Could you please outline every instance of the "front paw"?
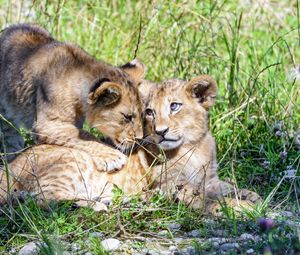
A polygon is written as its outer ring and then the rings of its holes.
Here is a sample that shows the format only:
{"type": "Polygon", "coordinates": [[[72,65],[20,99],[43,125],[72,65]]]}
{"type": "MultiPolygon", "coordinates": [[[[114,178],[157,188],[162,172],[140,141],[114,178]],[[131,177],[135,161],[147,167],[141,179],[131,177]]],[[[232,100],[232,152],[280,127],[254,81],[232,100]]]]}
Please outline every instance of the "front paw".
{"type": "Polygon", "coordinates": [[[245,189],[241,189],[240,191],[239,189],[239,195],[241,199],[242,200],[246,200],[250,201],[255,204],[256,204],[262,201],[261,197],[255,192],[245,189]]]}
{"type": "Polygon", "coordinates": [[[127,156],[120,152],[116,150],[110,149],[110,151],[105,153],[99,157],[98,156],[95,160],[97,165],[97,169],[100,171],[113,172],[120,170],[124,167],[127,161],[127,156]]]}

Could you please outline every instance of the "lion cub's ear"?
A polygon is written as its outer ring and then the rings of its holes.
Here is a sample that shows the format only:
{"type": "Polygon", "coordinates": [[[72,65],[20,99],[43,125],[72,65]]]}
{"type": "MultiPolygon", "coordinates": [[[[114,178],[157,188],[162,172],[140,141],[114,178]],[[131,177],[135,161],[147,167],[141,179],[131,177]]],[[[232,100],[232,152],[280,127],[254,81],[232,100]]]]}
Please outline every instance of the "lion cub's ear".
{"type": "Polygon", "coordinates": [[[113,82],[107,81],[103,81],[101,82],[97,82],[92,88],[89,94],[88,93],[88,98],[87,100],[88,104],[93,104],[97,103],[101,106],[106,106],[114,103],[118,101],[121,97],[122,87],[118,84],[113,82]]]}
{"type": "Polygon", "coordinates": [[[134,59],[134,60],[120,67],[135,81],[136,84],[140,84],[145,76],[146,72],[146,68],[144,64],[137,59],[134,59]]]}
{"type": "Polygon", "coordinates": [[[215,80],[211,77],[208,75],[202,75],[192,79],[191,81],[187,83],[186,88],[188,95],[194,98],[197,98],[200,104],[207,110],[208,110],[214,105],[215,99],[217,95],[217,84],[215,80]]]}

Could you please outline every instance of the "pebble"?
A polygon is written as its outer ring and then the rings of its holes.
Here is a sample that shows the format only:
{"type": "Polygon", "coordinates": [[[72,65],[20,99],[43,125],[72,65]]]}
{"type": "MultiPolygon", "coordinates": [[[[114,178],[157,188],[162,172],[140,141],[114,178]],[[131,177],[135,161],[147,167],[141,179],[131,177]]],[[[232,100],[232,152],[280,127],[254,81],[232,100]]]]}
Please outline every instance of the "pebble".
{"type": "Polygon", "coordinates": [[[214,231],[214,233],[216,236],[225,237],[229,235],[229,234],[227,230],[224,230],[218,229],[214,231]]]}
{"type": "Polygon", "coordinates": [[[285,217],[293,217],[294,216],[293,212],[287,211],[281,211],[280,214],[285,217]]]}
{"type": "Polygon", "coordinates": [[[211,243],[214,248],[218,248],[219,247],[219,243],[217,242],[213,242],[211,243]]]}
{"type": "Polygon", "coordinates": [[[100,232],[93,232],[89,235],[92,237],[100,238],[100,239],[104,237],[106,235],[104,233],[100,232]]]}
{"type": "Polygon", "coordinates": [[[72,243],[71,246],[71,248],[72,252],[76,252],[80,250],[81,249],[80,245],[76,243],[72,243]]]}
{"type": "Polygon", "coordinates": [[[109,238],[107,239],[106,239],[102,241],[101,242],[102,245],[104,249],[108,251],[112,251],[117,250],[120,246],[121,244],[119,240],[113,238],[109,238]]]}
{"type": "Polygon", "coordinates": [[[208,240],[206,241],[213,243],[215,242],[219,244],[219,245],[223,243],[226,243],[227,241],[227,239],[218,237],[214,237],[212,238],[208,238],[208,240]]]}
{"type": "Polygon", "coordinates": [[[160,255],[172,255],[172,252],[168,251],[162,251],[161,250],[160,255]]]}
{"type": "Polygon", "coordinates": [[[295,221],[291,220],[287,220],[283,222],[286,222],[284,223],[291,227],[300,227],[300,222],[295,221]]]}
{"type": "Polygon", "coordinates": [[[196,238],[201,237],[201,232],[198,230],[193,230],[187,233],[188,238],[189,237],[191,237],[196,238]]]}
{"type": "Polygon", "coordinates": [[[238,250],[240,247],[241,246],[237,243],[225,243],[221,245],[220,248],[222,251],[238,250]]]}
{"type": "Polygon", "coordinates": [[[169,247],[169,251],[173,252],[177,250],[177,247],[173,245],[172,245],[170,246],[169,247]]]}
{"type": "Polygon", "coordinates": [[[169,231],[167,230],[163,230],[157,233],[160,237],[161,236],[165,237],[169,235],[169,231]]]}
{"type": "Polygon", "coordinates": [[[143,254],[147,254],[149,251],[149,249],[145,248],[143,248],[142,251],[143,254]]]}
{"type": "Polygon", "coordinates": [[[184,239],[181,237],[176,237],[172,240],[177,243],[181,243],[184,239]]]}
{"type": "Polygon", "coordinates": [[[248,249],[246,252],[247,255],[254,255],[255,253],[254,249],[250,248],[252,249],[248,249]]]}
{"type": "Polygon", "coordinates": [[[18,254],[21,255],[34,255],[39,253],[39,248],[37,243],[35,242],[30,242],[26,244],[24,244],[26,245],[22,247],[18,254]]]}
{"type": "Polygon", "coordinates": [[[180,230],[181,226],[181,224],[177,223],[172,223],[168,225],[168,228],[171,230],[176,231],[180,230]]]}
{"type": "Polygon", "coordinates": [[[254,236],[248,233],[244,233],[240,236],[240,240],[243,241],[248,241],[249,240],[254,241],[255,240],[254,236]]]}
{"type": "Polygon", "coordinates": [[[159,253],[155,252],[157,251],[149,250],[147,254],[148,255],[159,255],[159,253]]]}
{"type": "Polygon", "coordinates": [[[190,246],[188,247],[183,250],[183,254],[192,255],[198,255],[198,253],[196,249],[194,247],[190,246]]]}

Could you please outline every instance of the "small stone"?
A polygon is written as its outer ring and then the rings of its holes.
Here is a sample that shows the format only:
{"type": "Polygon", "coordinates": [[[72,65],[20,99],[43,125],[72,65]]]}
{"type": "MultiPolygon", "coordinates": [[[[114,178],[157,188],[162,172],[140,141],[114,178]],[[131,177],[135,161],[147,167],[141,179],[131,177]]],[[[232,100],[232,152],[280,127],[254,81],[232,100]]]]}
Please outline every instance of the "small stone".
{"type": "Polygon", "coordinates": [[[186,255],[186,253],[178,251],[176,251],[172,254],[177,255],[186,255]]]}
{"type": "Polygon", "coordinates": [[[102,245],[104,249],[108,251],[112,251],[117,250],[120,246],[121,244],[119,240],[113,238],[109,238],[107,239],[106,239],[102,241],[101,242],[102,245]]]}
{"type": "Polygon", "coordinates": [[[294,216],[293,212],[287,211],[281,211],[280,214],[285,217],[293,217],[294,216]]]}
{"type": "Polygon", "coordinates": [[[157,251],[149,250],[147,254],[148,255],[159,255],[159,253],[155,252],[157,251]]]}
{"type": "Polygon", "coordinates": [[[104,237],[106,235],[104,233],[100,232],[93,232],[89,235],[92,237],[100,238],[100,239],[104,237]]]}
{"type": "Polygon", "coordinates": [[[160,251],[160,255],[172,255],[172,252],[168,251],[160,251]]]}
{"type": "Polygon", "coordinates": [[[213,242],[211,243],[214,248],[218,248],[220,246],[218,242],[213,242]]]}
{"type": "Polygon", "coordinates": [[[179,243],[183,242],[184,239],[181,237],[177,237],[173,239],[174,242],[179,243]]]}
{"type": "Polygon", "coordinates": [[[220,248],[222,251],[238,250],[240,247],[238,243],[225,243],[221,245],[220,248]]]}
{"type": "Polygon", "coordinates": [[[222,237],[225,237],[229,235],[228,231],[226,230],[224,230],[218,229],[214,231],[214,235],[222,237]]]}
{"type": "Polygon", "coordinates": [[[287,220],[285,221],[284,221],[286,225],[291,226],[289,227],[294,227],[299,228],[300,226],[300,222],[295,221],[291,220],[287,220]]]}
{"type": "Polygon", "coordinates": [[[208,242],[213,243],[215,242],[219,244],[219,245],[227,242],[227,239],[218,237],[212,237],[214,238],[210,238],[209,237],[208,242]]]}
{"type": "Polygon", "coordinates": [[[194,247],[190,246],[188,247],[183,250],[184,254],[191,255],[198,255],[198,253],[196,249],[194,247]]]}
{"type": "Polygon", "coordinates": [[[170,246],[169,247],[169,251],[173,252],[177,250],[177,247],[173,245],[172,245],[170,246]]]}
{"type": "Polygon", "coordinates": [[[9,251],[9,254],[13,254],[17,253],[17,252],[15,248],[11,248],[9,251]]]}
{"type": "Polygon", "coordinates": [[[145,248],[143,248],[142,251],[143,254],[145,254],[149,253],[149,249],[145,248]]]}
{"type": "Polygon", "coordinates": [[[80,245],[76,243],[72,243],[71,246],[71,248],[72,252],[76,252],[80,250],[81,249],[80,245]]]}
{"type": "Polygon", "coordinates": [[[181,226],[181,224],[177,223],[172,223],[168,225],[168,228],[171,230],[176,231],[180,230],[181,226]]]}
{"type": "Polygon", "coordinates": [[[254,241],[255,240],[254,236],[248,233],[244,233],[240,236],[240,240],[243,241],[248,241],[249,240],[254,241]]]}
{"type": "Polygon", "coordinates": [[[187,233],[188,238],[189,237],[196,238],[201,237],[201,232],[198,230],[193,230],[187,233]]]}
{"type": "Polygon", "coordinates": [[[38,254],[39,250],[39,248],[38,243],[34,242],[30,242],[28,243],[24,246],[21,249],[18,254],[21,255],[33,255],[38,254]]]}
{"type": "Polygon", "coordinates": [[[211,219],[207,218],[208,219],[203,220],[203,223],[206,225],[215,225],[215,221],[211,219]]]}
{"type": "Polygon", "coordinates": [[[248,249],[246,252],[247,255],[254,255],[255,253],[254,249],[250,248],[252,249],[248,249]]]}
{"type": "Polygon", "coordinates": [[[169,235],[169,231],[167,230],[163,230],[157,233],[159,234],[157,235],[162,236],[168,236],[169,235]]]}

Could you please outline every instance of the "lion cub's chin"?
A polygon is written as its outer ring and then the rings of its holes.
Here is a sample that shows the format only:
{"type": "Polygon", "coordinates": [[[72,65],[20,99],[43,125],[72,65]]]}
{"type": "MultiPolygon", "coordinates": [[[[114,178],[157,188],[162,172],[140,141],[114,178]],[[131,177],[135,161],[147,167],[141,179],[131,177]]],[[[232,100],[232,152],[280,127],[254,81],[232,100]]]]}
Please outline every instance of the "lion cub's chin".
{"type": "Polygon", "coordinates": [[[183,144],[184,140],[183,137],[182,137],[177,140],[165,140],[167,139],[162,140],[159,144],[160,148],[167,151],[167,150],[171,150],[175,149],[179,147],[183,144]]]}

